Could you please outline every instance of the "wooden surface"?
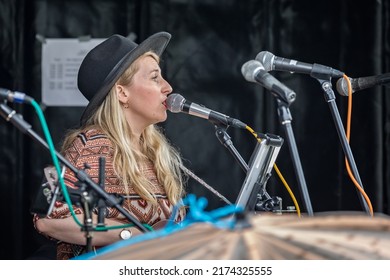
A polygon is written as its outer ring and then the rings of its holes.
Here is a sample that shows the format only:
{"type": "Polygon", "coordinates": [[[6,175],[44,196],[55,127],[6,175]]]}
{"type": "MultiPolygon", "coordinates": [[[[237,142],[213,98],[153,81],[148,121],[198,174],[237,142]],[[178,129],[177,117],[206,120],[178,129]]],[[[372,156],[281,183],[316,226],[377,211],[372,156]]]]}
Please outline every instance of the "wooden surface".
{"type": "Polygon", "coordinates": [[[329,213],[313,217],[299,217],[292,215],[276,215],[272,214],[247,216],[247,221],[250,226],[231,230],[215,228],[212,224],[202,223],[194,224],[178,232],[159,238],[130,245],[108,253],[98,255],[93,259],[182,259],[191,260],[200,259],[204,260],[219,259],[265,259],[269,260],[286,259],[293,259],[297,260],[306,259],[361,259],[365,260],[374,259],[390,259],[390,216],[383,216],[370,217],[364,214],[348,213],[329,213]]]}

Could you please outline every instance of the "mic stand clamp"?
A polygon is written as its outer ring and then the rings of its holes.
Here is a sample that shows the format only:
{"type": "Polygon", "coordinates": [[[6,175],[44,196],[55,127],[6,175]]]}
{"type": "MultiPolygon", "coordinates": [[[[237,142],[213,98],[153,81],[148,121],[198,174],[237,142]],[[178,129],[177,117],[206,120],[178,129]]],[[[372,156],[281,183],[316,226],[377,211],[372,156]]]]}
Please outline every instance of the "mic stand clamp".
{"type": "Polygon", "coordinates": [[[255,206],[255,211],[261,211],[278,213],[282,213],[282,198],[281,198],[277,196],[268,197],[266,196],[261,196],[259,193],[258,195],[258,201],[255,206]]]}

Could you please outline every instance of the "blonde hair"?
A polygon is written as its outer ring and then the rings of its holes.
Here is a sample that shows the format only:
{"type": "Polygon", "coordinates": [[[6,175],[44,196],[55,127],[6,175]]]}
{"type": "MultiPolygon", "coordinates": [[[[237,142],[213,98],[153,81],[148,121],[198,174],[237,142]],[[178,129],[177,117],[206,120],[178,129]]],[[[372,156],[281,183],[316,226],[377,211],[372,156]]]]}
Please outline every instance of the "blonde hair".
{"type": "MultiPolygon", "coordinates": [[[[175,205],[184,194],[183,186],[184,182],[184,178],[180,168],[181,163],[181,158],[177,150],[170,144],[160,128],[156,125],[151,125],[146,128],[141,135],[141,150],[137,151],[133,149],[132,140],[134,136],[132,132],[131,127],[126,120],[122,107],[117,97],[115,85],[98,109],[82,128],[72,132],[66,137],[63,146],[63,150],[67,149],[81,131],[96,128],[104,132],[108,138],[112,143],[114,151],[113,160],[113,166],[117,176],[121,178],[126,189],[126,193],[128,193],[130,184],[134,189],[143,199],[156,205],[157,200],[152,191],[152,183],[147,180],[144,175],[137,162],[143,162],[148,159],[153,163],[156,173],[158,181],[164,186],[167,196],[170,202],[175,205]]],[[[116,83],[122,85],[128,85],[132,83],[132,78],[139,68],[138,64],[140,59],[146,56],[151,56],[159,63],[159,58],[154,52],[147,52],[134,61],[131,65],[121,76],[116,83]]]]}

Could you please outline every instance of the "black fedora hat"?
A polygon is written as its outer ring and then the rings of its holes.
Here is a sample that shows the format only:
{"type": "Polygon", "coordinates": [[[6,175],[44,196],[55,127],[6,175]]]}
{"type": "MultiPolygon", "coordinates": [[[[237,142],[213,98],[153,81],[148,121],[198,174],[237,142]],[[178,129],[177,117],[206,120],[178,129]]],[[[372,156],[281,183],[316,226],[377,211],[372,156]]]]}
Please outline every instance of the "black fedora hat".
{"type": "Polygon", "coordinates": [[[81,117],[81,125],[84,125],[102,103],[106,96],[117,80],[136,59],[146,52],[151,51],[155,52],[159,56],[163,53],[171,37],[170,33],[164,32],[159,32],[150,36],[138,45],[138,44],[127,38],[117,34],[113,35],[92,49],[84,58],[80,66],[78,74],[78,87],[81,92],[89,102],[81,117]]]}

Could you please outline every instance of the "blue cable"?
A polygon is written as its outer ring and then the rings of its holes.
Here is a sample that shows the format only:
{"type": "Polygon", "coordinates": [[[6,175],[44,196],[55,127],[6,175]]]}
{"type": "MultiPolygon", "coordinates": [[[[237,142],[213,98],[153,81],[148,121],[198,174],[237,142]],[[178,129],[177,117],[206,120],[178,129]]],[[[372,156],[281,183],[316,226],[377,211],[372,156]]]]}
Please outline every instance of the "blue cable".
{"type": "Polygon", "coordinates": [[[72,260],[86,260],[93,259],[97,256],[100,256],[130,245],[158,238],[164,237],[185,229],[191,225],[198,223],[209,223],[218,228],[233,229],[235,224],[235,219],[221,220],[225,217],[238,212],[242,212],[241,208],[234,205],[230,205],[208,212],[204,211],[204,210],[208,202],[206,198],[200,197],[198,200],[194,194],[190,194],[183,200],[183,204],[179,204],[174,207],[173,214],[170,216],[175,216],[176,209],[188,204],[189,209],[190,209],[184,221],[178,224],[170,223],[163,228],[159,230],[154,231],[139,235],[127,240],[123,240],[101,248],[95,252],[91,252],[72,258],[72,260]]]}

